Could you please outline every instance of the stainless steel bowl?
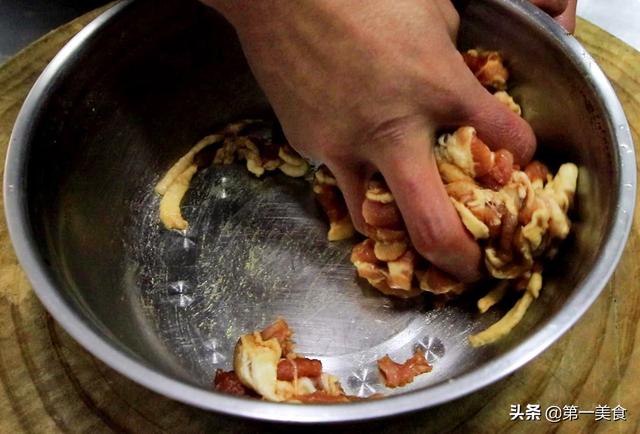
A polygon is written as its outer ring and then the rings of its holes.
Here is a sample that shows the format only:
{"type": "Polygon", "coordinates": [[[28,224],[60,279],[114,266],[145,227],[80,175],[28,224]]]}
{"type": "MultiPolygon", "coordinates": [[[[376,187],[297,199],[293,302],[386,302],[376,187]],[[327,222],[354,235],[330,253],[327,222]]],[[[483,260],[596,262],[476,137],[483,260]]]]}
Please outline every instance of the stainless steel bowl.
{"type": "Polygon", "coordinates": [[[157,392],[195,406],[236,415],[279,421],[343,421],[380,417],[443,403],[481,388],[520,367],[549,346],[578,319],[599,294],[617,264],[630,229],[636,188],[636,172],[633,146],[623,111],[606,77],[579,43],[526,1],[490,0],[467,2],[459,45],[501,49],[513,74],[513,90],[543,145],[540,152],[552,161],[575,161],[580,168],[574,231],[548,275],[543,294],[514,333],[497,345],[475,350],[466,344],[466,336],[496,320],[500,312],[479,316],[467,302],[441,309],[390,300],[358,284],[348,260],[350,242],[327,244],[324,223],[305,183],[276,176],[256,181],[238,167],[211,169],[197,175],[184,207],[193,227],[187,233],[167,232],[159,226],[152,187],[166,169],[197,140],[230,120],[269,113],[268,103],[252,78],[232,29],[218,15],[195,2],[141,0],[120,2],[75,37],[50,64],[29,94],[14,129],[5,170],[6,215],[16,252],[42,302],[73,337],[92,353],[123,374],[157,392]],[[397,358],[406,357],[416,345],[425,347],[435,370],[383,400],[331,406],[277,404],[222,395],[210,390],[214,369],[230,366],[231,348],[240,334],[266,325],[279,314],[288,319],[297,333],[298,350],[322,359],[327,370],[340,376],[348,392],[364,394],[382,390],[374,368],[376,358],[388,353],[397,358]]]}

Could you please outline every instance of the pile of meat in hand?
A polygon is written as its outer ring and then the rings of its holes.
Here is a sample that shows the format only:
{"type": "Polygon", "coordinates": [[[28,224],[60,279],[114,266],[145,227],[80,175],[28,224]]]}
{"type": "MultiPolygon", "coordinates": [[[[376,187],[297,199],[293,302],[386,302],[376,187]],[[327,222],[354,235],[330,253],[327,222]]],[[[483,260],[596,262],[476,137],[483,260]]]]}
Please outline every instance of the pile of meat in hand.
{"type": "MultiPolygon", "coordinates": [[[[503,318],[483,332],[470,337],[471,345],[478,346],[493,342],[507,334],[522,318],[532,301],[537,298],[542,287],[542,271],[545,260],[554,256],[560,242],[568,236],[571,225],[568,215],[575,193],[578,171],[573,163],[562,164],[555,173],[541,162],[535,161],[523,168],[514,164],[513,155],[505,149],[493,151],[483,142],[472,127],[464,126],[439,137],[435,150],[438,168],[452,203],[465,227],[483,249],[486,272],[494,282],[483,282],[493,288],[477,302],[479,310],[484,312],[500,301],[509,293],[519,293],[519,299],[503,318]]],[[[366,225],[366,239],[354,246],[351,258],[359,276],[386,295],[408,299],[428,292],[442,304],[468,291],[471,287],[460,282],[426,261],[413,248],[393,196],[380,176],[375,176],[369,183],[362,209],[366,225]]],[[[267,122],[248,120],[229,125],[217,134],[205,137],[177,162],[156,186],[156,190],[162,197],[160,204],[160,219],[168,229],[185,230],[189,225],[180,212],[180,203],[194,174],[201,168],[244,160],[249,171],[257,176],[277,169],[289,176],[302,177],[308,173],[310,165],[288,145],[281,134],[274,134],[267,122]]],[[[333,241],[351,238],[355,232],[337,182],[327,167],[321,166],[313,175],[313,192],[331,224],[327,237],[333,241]]],[[[509,74],[498,52],[470,50],[463,54],[464,60],[481,84],[519,116],[522,109],[506,91],[509,74]]]]}
{"type": "MultiPolygon", "coordinates": [[[[577,168],[574,164],[563,164],[554,177],[545,165],[535,160],[522,170],[513,164],[512,155],[507,151],[492,152],[477,136],[472,127],[462,127],[452,134],[442,136],[435,151],[440,172],[451,200],[467,230],[482,245],[487,273],[501,283],[478,302],[482,313],[502,299],[508,290],[521,292],[521,298],[507,315],[492,327],[470,338],[472,344],[477,346],[498,340],[514,327],[541,289],[543,261],[556,253],[559,242],[568,236],[570,228],[568,214],[576,188],[577,168]]],[[[351,258],[359,275],[385,294],[407,298],[427,292],[444,301],[459,295],[473,287],[459,282],[422,258],[413,248],[392,195],[382,180],[372,180],[369,185],[363,207],[363,216],[367,224],[367,238],[354,247],[351,258]]]]}
{"type": "MultiPolygon", "coordinates": [[[[451,133],[440,135],[434,151],[440,174],[452,203],[465,227],[483,248],[486,271],[494,280],[493,289],[478,301],[478,308],[483,313],[500,301],[510,290],[521,294],[513,308],[493,326],[469,338],[472,345],[479,346],[494,342],[510,332],[521,319],[533,300],[537,298],[542,287],[542,272],[544,260],[555,256],[560,241],[568,236],[571,225],[568,215],[576,188],[578,169],[573,163],[562,164],[554,176],[547,166],[535,160],[522,169],[515,165],[513,155],[506,149],[493,151],[478,137],[473,127],[464,126],[451,133]]],[[[404,298],[411,298],[427,292],[442,304],[474,287],[460,282],[428,262],[414,250],[394,199],[383,179],[378,177],[369,182],[362,208],[367,238],[353,248],[351,259],[359,275],[384,294],[404,298]]],[[[462,56],[480,82],[515,113],[521,116],[521,108],[506,91],[508,74],[499,53],[470,50],[462,56]]],[[[331,179],[329,169],[323,168],[323,178],[331,179]]],[[[342,203],[336,209],[345,209],[342,203]]]]}

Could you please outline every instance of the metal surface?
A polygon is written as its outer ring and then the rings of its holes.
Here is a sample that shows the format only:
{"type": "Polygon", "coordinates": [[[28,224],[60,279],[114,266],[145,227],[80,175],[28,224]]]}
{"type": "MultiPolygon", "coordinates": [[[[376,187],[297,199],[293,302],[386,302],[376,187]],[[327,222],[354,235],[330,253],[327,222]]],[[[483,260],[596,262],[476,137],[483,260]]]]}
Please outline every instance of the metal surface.
{"type": "Polygon", "coordinates": [[[153,185],[170,165],[198,139],[231,120],[268,113],[268,105],[249,72],[233,32],[220,17],[196,3],[174,0],[160,3],[142,0],[119,4],[75,37],[43,73],[26,101],[14,129],[5,170],[5,210],[15,250],[42,302],[67,331],[91,352],[128,377],[160,393],[197,406],[236,415],[280,421],[340,421],[373,418],[434,405],[465,395],[510,373],[539,354],[571,326],[597,297],[616,265],[629,232],[635,200],[635,158],[629,130],[621,108],[606,78],[578,43],[525,1],[491,0],[471,2],[464,14],[460,45],[502,49],[515,79],[513,90],[544,146],[541,152],[553,161],[574,161],[580,166],[574,233],[547,276],[545,289],[516,331],[497,345],[472,350],[465,337],[496,319],[498,312],[479,317],[471,305],[476,296],[441,310],[425,304],[392,301],[362,286],[348,262],[350,243],[327,244],[324,225],[305,181],[276,176],[256,181],[242,167],[212,168],[196,175],[184,209],[193,226],[185,233],[163,231],[158,222],[153,185]],[[276,404],[221,395],[210,390],[215,367],[229,367],[231,346],[240,334],[263,326],[280,314],[294,326],[299,351],[322,359],[328,371],[339,374],[348,392],[365,395],[382,389],[373,368],[376,358],[387,353],[401,359],[416,346],[424,346],[435,370],[382,400],[330,406],[276,404]]]}

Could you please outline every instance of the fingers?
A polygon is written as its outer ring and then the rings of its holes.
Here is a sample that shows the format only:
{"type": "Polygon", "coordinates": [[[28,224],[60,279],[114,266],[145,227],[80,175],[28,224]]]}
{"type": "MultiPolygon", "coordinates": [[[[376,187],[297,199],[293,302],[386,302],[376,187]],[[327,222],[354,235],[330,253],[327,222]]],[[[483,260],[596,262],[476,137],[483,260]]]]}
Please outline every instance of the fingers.
{"type": "Polygon", "coordinates": [[[354,164],[346,164],[343,162],[328,162],[327,165],[334,175],[345,200],[350,215],[354,226],[357,231],[363,234],[365,233],[365,224],[362,212],[362,205],[365,199],[366,183],[375,170],[370,166],[354,164]]]}
{"type": "Polygon", "coordinates": [[[448,116],[435,116],[442,107],[430,107],[428,111],[439,127],[456,128],[463,126],[473,126],[477,131],[479,136],[492,150],[505,149],[513,154],[515,162],[522,166],[529,162],[536,150],[536,137],[530,125],[525,120],[515,113],[483,87],[465,63],[461,55],[448,60],[452,63],[452,75],[456,77],[455,87],[444,107],[455,107],[448,111],[448,116]]]}
{"type": "Polygon", "coordinates": [[[529,0],[534,4],[554,18],[562,14],[566,10],[570,0],[529,0]]]}
{"type": "Polygon", "coordinates": [[[546,12],[551,16],[570,33],[574,33],[576,22],[576,10],[577,0],[529,0],[534,4],[546,12]]]}
{"type": "Polygon", "coordinates": [[[391,130],[378,136],[375,141],[387,141],[385,146],[373,147],[378,151],[374,158],[374,162],[384,177],[399,207],[414,246],[419,253],[440,268],[465,282],[473,281],[480,278],[480,269],[481,253],[478,245],[466,231],[450,201],[440,178],[432,151],[431,132],[417,124],[408,126],[404,125],[391,127],[391,130]]]}
{"type": "Polygon", "coordinates": [[[466,118],[460,120],[460,125],[471,125],[477,130],[478,135],[492,150],[507,149],[514,155],[515,162],[523,166],[530,161],[536,149],[536,140],[533,130],[527,122],[508,108],[476,82],[470,86],[474,89],[468,91],[466,118]]]}
{"type": "Polygon", "coordinates": [[[557,22],[565,28],[569,32],[573,34],[575,30],[576,22],[576,16],[577,0],[569,0],[567,7],[564,12],[555,18],[557,22]]]}

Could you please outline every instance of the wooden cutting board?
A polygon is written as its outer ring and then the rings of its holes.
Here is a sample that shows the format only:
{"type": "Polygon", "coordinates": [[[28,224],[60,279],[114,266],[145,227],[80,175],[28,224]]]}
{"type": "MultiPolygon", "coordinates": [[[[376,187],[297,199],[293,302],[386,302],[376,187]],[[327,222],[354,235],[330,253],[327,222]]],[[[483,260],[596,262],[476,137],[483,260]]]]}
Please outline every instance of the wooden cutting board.
{"type": "MultiPolygon", "coordinates": [[[[636,213],[632,233],[623,259],[605,291],[573,329],[542,355],[509,377],[474,394],[442,406],[413,414],[364,424],[333,426],[330,431],[363,431],[440,433],[449,431],[465,433],[528,432],[612,432],[631,433],[640,430],[640,277],[637,256],[640,251],[640,218],[636,213]],[[596,405],[608,405],[611,409],[619,404],[627,410],[627,421],[596,421],[593,414],[581,414],[578,420],[551,423],[544,420],[544,410],[549,406],[577,405],[580,410],[593,411],[596,405]],[[542,421],[510,421],[511,404],[540,404],[543,412],[542,421]]],[[[62,330],[43,308],[32,291],[12,252],[5,223],[1,220],[0,230],[0,433],[34,432],[129,432],[133,433],[228,432],[303,431],[299,428],[240,420],[196,409],[173,401],[149,391],[118,374],[86,352],[62,330]]],[[[11,129],[24,98],[41,71],[67,40],[98,14],[96,10],[48,34],[0,67],[0,162],[4,159],[11,129]]],[[[581,20],[576,34],[609,76],[625,108],[636,144],[640,144],[640,54],[602,30],[581,20]]]]}

